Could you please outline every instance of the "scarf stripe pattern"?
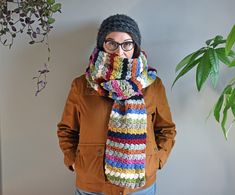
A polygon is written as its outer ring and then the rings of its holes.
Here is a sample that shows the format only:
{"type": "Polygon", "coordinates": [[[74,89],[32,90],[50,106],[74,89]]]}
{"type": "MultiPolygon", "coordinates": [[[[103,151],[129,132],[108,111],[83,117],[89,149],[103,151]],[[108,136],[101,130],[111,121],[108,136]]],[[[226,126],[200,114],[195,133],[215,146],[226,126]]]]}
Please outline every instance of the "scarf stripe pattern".
{"type": "Polygon", "coordinates": [[[138,58],[130,59],[122,58],[115,54],[111,54],[95,49],[91,55],[89,65],[86,72],[86,78],[89,83],[101,96],[105,96],[113,99],[114,101],[109,120],[105,154],[105,174],[108,180],[113,184],[123,187],[132,188],[132,189],[141,187],[145,185],[146,136],[147,130],[147,113],[143,95],[141,90],[151,84],[156,78],[156,70],[148,67],[146,57],[142,51],[138,58]]]}

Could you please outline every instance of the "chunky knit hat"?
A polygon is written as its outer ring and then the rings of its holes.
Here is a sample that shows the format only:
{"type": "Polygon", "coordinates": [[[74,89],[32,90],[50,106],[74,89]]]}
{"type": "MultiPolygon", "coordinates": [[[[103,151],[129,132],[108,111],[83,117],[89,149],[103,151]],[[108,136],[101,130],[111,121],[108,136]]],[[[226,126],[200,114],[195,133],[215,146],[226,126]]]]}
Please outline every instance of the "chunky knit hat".
{"type": "Polygon", "coordinates": [[[97,46],[100,50],[101,49],[103,48],[103,44],[105,40],[105,37],[110,33],[115,31],[120,32],[125,32],[129,34],[137,45],[140,46],[141,44],[141,37],[139,29],[137,24],[133,19],[126,15],[122,14],[118,14],[110,16],[103,21],[99,29],[97,37],[97,46]]]}

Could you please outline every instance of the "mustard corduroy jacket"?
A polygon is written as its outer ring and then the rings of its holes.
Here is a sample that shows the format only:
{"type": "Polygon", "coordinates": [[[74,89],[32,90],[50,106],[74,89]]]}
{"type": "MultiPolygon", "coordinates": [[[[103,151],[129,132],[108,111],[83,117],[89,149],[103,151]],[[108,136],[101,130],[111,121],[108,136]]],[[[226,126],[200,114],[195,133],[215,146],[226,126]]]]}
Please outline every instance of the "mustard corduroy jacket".
{"type": "Polygon", "coordinates": [[[72,170],[72,164],[75,163],[76,185],[79,188],[85,191],[94,192],[101,192],[107,195],[123,195],[146,188],[153,184],[156,180],[157,170],[162,168],[166,161],[174,144],[175,135],[176,135],[175,125],[172,119],[170,109],[168,104],[164,87],[159,77],[150,85],[146,88],[142,90],[147,110],[147,128],[146,151],[146,163],[145,167],[146,175],[146,184],[144,187],[136,189],[123,188],[112,184],[106,179],[104,171],[104,165],[105,147],[107,136],[109,118],[113,103],[113,100],[107,97],[99,96],[97,92],[89,86],[85,78],[85,74],[73,80],[71,87],[64,109],[61,121],[58,124],[57,134],[59,139],[59,143],[64,155],[64,162],[67,167],[72,170]]]}

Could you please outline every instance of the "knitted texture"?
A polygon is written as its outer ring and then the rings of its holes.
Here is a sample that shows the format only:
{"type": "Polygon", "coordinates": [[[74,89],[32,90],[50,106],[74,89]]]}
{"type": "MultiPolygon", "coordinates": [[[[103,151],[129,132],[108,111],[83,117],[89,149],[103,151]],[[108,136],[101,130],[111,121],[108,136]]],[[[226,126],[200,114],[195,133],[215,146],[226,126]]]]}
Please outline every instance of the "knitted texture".
{"type": "Polygon", "coordinates": [[[137,24],[133,19],[126,15],[122,14],[115,14],[117,15],[113,15],[105,19],[102,23],[99,29],[97,37],[97,46],[100,50],[101,49],[103,48],[103,44],[105,40],[105,37],[111,32],[116,32],[114,31],[121,32],[125,32],[129,34],[137,45],[140,46],[141,44],[141,35],[137,24]]]}
{"type": "Polygon", "coordinates": [[[95,49],[90,58],[89,65],[86,72],[86,78],[90,85],[97,91],[99,95],[108,97],[114,100],[108,126],[108,131],[105,154],[105,174],[108,180],[113,184],[120,186],[134,189],[145,185],[145,171],[146,149],[147,117],[145,102],[141,90],[151,84],[156,78],[156,70],[148,67],[147,61],[145,56],[142,52],[138,58],[132,59],[122,58],[115,54],[111,54],[95,49]]]}

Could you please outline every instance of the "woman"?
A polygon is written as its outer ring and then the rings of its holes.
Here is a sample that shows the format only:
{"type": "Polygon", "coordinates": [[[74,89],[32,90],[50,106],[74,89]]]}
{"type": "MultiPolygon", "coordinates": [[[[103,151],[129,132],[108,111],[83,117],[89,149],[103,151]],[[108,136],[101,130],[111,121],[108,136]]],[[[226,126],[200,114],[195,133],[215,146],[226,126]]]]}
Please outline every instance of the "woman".
{"type": "Polygon", "coordinates": [[[64,160],[65,164],[68,168],[76,173],[76,194],[95,194],[116,195],[120,194],[141,195],[155,195],[156,187],[156,174],[157,170],[162,168],[165,163],[174,144],[174,139],[176,134],[175,125],[172,121],[170,110],[168,105],[164,87],[160,79],[156,75],[156,70],[147,64],[146,54],[141,49],[141,36],[137,23],[131,18],[125,15],[121,15],[117,14],[109,17],[102,22],[97,37],[97,45],[90,57],[89,63],[85,74],[75,79],[72,84],[67,100],[61,122],[58,125],[58,134],[60,146],[64,154],[64,160]]]}

